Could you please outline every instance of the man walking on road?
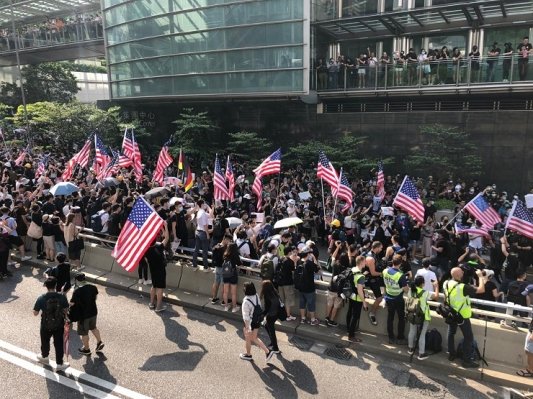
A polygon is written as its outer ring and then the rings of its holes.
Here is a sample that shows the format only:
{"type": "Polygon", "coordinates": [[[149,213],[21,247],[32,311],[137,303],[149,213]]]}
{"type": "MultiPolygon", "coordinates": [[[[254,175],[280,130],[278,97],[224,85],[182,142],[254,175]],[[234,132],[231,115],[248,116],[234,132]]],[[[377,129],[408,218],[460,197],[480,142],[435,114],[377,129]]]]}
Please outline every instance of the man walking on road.
{"type": "Polygon", "coordinates": [[[470,319],[472,316],[472,311],[470,297],[485,293],[485,280],[482,274],[482,270],[476,270],[479,281],[479,287],[462,283],[464,271],[460,268],[456,267],[451,270],[452,279],[445,281],[443,288],[446,299],[454,310],[461,315],[463,320],[462,324],[453,323],[448,325],[448,344],[449,360],[452,361],[456,359],[456,350],[454,340],[458,325],[461,330],[464,338],[463,343],[463,367],[468,368],[478,368],[479,364],[473,361],[473,344],[474,338],[470,319]]]}
{"type": "Polygon", "coordinates": [[[100,333],[96,325],[98,311],[97,310],[96,300],[98,293],[97,287],[86,282],[85,274],[80,273],[75,277],[78,287],[74,292],[71,299],[71,305],[79,307],[80,320],[78,322],[78,333],[80,336],[82,341],[83,347],[78,349],[78,353],[88,356],[92,354],[89,346],[89,331],[93,334],[97,341],[96,352],[100,352],[104,348],[104,344],[101,339],[100,333]]]}
{"type": "Polygon", "coordinates": [[[63,363],[64,350],[63,343],[63,338],[65,318],[68,307],[68,303],[64,295],[56,292],[56,287],[57,281],[55,277],[46,278],[44,285],[48,292],[40,296],[34,305],[33,312],[34,316],[41,314],[40,336],[41,340],[41,355],[36,356],[39,362],[45,364],[49,364],[50,339],[53,338],[57,364],[56,371],[63,370],[67,368],[69,364],[63,363]]]}

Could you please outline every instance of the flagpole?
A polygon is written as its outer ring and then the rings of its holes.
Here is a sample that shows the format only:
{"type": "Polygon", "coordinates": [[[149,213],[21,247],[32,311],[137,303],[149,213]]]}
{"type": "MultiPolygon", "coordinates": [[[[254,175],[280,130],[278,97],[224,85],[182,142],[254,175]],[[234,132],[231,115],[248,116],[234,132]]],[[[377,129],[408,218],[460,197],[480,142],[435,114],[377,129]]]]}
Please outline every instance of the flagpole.
{"type": "Polygon", "coordinates": [[[327,229],[326,212],[326,207],[324,193],[323,178],[321,178],[321,183],[322,201],[323,206],[324,224],[326,229],[327,229]]]}
{"type": "Polygon", "coordinates": [[[340,170],[339,179],[337,184],[337,188],[335,194],[335,198],[333,212],[333,217],[337,218],[336,217],[336,213],[337,211],[336,209],[338,198],[338,194],[340,187],[343,171],[343,170],[342,166],[340,170]]]}

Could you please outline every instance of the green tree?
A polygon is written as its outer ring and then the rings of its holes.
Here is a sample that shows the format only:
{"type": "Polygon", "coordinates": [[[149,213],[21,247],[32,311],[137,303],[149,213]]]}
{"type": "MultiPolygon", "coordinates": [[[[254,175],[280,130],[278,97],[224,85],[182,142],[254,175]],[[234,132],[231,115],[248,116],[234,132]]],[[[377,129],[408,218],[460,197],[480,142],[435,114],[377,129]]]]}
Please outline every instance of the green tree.
{"type": "Polygon", "coordinates": [[[192,108],[184,108],[180,114],[178,119],[172,123],[176,123],[176,130],[173,139],[174,145],[172,151],[174,154],[178,153],[180,148],[183,150],[186,155],[202,162],[212,162],[217,151],[221,146],[221,139],[219,135],[218,127],[210,118],[207,112],[197,112],[192,108]]]}
{"type": "Polygon", "coordinates": [[[439,179],[446,179],[456,177],[467,178],[471,178],[479,176],[482,166],[482,161],[477,152],[477,147],[471,140],[469,134],[457,127],[447,126],[439,124],[421,126],[418,144],[411,148],[411,152],[404,160],[405,169],[411,173],[425,176],[431,175],[439,179]]]}
{"type": "MultiPolygon", "coordinates": [[[[67,67],[63,63],[51,62],[25,66],[21,72],[24,84],[24,91],[27,104],[46,101],[50,102],[67,103],[74,100],[76,93],[81,90],[77,85],[77,80],[67,67]]],[[[11,83],[3,82],[0,86],[0,102],[15,106],[22,104],[22,100],[19,86],[15,83],[11,83]]]]}
{"type": "Polygon", "coordinates": [[[226,153],[237,157],[246,162],[254,167],[258,165],[266,155],[270,146],[268,140],[259,136],[257,133],[253,132],[239,131],[241,132],[229,133],[228,138],[228,143],[226,147],[226,153]]]}

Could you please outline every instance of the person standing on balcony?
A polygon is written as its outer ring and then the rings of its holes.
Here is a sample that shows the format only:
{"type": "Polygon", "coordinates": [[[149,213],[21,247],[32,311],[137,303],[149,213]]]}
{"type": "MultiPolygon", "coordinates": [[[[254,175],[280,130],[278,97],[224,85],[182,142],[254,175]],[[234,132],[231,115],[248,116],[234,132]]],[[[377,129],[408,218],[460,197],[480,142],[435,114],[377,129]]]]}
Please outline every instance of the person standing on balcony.
{"type": "Polygon", "coordinates": [[[454,77],[453,75],[454,83],[456,84],[460,84],[461,82],[461,62],[463,58],[463,56],[459,48],[455,47],[452,52],[453,69],[454,77]]]}
{"type": "Polygon", "coordinates": [[[417,55],[413,48],[410,48],[408,53],[406,57],[408,72],[408,86],[412,86],[413,84],[417,84],[417,79],[416,79],[418,60],[417,55]]]}
{"type": "Polygon", "coordinates": [[[316,67],[317,77],[317,90],[323,90],[327,89],[328,81],[328,67],[325,63],[323,58],[320,58],[316,67]]]}
{"type": "Polygon", "coordinates": [[[488,67],[486,79],[487,82],[494,82],[495,71],[495,67],[498,63],[498,58],[501,52],[501,50],[497,45],[499,44],[496,42],[494,42],[491,49],[489,50],[487,60],[488,67]]]}
{"type": "Polygon", "coordinates": [[[518,59],[519,77],[521,81],[527,80],[528,68],[528,63],[529,55],[532,53],[533,47],[529,41],[528,37],[524,37],[522,42],[517,46],[518,54],[519,54],[518,59]]]}
{"type": "Polygon", "coordinates": [[[440,51],[438,56],[439,64],[438,72],[439,78],[439,84],[445,84],[447,83],[448,71],[448,65],[450,56],[446,46],[443,46],[440,51]]]}
{"type": "Polygon", "coordinates": [[[509,82],[509,78],[512,61],[513,53],[512,43],[505,43],[504,45],[503,60],[503,68],[502,81],[506,83],[509,82]]]}
{"type": "Polygon", "coordinates": [[[328,89],[337,89],[339,68],[337,64],[333,58],[330,58],[327,68],[328,74],[328,89]]]}
{"type": "Polygon", "coordinates": [[[376,57],[374,52],[370,52],[370,54],[368,60],[368,69],[369,71],[368,82],[371,87],[375,87],[376,85],[376,73],[378,65],[378,61],[376,57]]]}
{"type": "Polygon", "coordinates": [[[367,59],[367,55],[363,53],[362,52],[357,60],[358,70],[358,77],[359,83],[357,87],[362,88],[366,87],[366,79],[367,59]]]}
{"type": "Polygon", "coordinates": [[[472,50],[468,55],[468,56],[470,63],[470,67],[471,73],[470,78],[470,82],[475,83],[479,81],[480,69],[480,53],[477,45],[472,46],[472,50]]]}

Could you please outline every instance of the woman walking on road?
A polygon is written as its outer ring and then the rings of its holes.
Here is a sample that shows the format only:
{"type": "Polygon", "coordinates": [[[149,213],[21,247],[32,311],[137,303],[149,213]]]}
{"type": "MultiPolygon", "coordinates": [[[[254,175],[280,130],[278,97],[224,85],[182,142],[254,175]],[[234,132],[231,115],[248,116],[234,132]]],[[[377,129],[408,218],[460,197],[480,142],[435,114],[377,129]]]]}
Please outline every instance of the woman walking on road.
{"type": "Polygon", "coordinates": [[[280,352],[278,346],[275,328],[275,322],[277,321],[280,308],[280,297],[278,292],[270,280],[266,280],[262,282],[262,287],[260,296],[263,301],[264,299],[264,314],[266,319],[265,328],[266,329],[270,339],[270,344],[268,347],[273,353],[279,354],[280,352]]]}
{"type": "Polygon", "coordinates": [[[252,282],[249,281],[244,284],[244,293],[245,297],[242,304],[242,311],[244,326],[243,330],[245,341],[245,353],[240,353],[240,358],[243,360],[252,361],[253,359],[251,352],[252,343],[254,343],[265,352],[267,364],[270,361],[274,353],[274,351],[269,350],[258,336],[258,332],[261,325],[263,312],[261,308],[261,304],[259,296],[257,294],[255,286],[252,282]]]}
{"type": "Polygon", "coordinates": [[[225,306],[225,310],[228,311],[229,307],[228,298],[230,289],[231,287],[232,312],[236,313],[239,309],[237,302],[237,295],[238,273],[238,266],[241,266],[242,263],[239,254],[239,249],[235,243],[230,243],[224,253],[223,259],[224,261],[223,266],[223,270],[225,267],[225,263],[228,262],[231,264],[231,276],[223,276],[223,299],[225,306]]]}

